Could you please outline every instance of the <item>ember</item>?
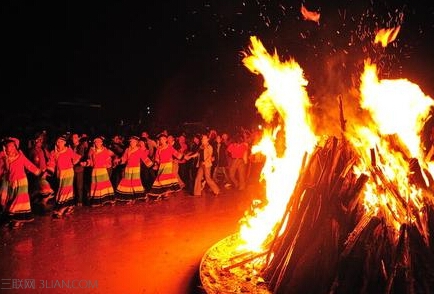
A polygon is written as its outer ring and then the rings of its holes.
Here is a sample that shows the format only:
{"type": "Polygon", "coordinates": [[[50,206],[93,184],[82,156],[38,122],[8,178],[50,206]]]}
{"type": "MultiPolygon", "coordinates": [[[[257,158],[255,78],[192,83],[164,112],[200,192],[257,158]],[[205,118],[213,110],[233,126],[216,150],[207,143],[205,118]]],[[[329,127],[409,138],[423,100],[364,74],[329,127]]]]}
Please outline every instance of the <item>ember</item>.
{"type": "Polygon", "coordinates": [[[312,11],[310,11],[303,5],[302,5],[300,10],[305,20],[308,20],[313,21],[319,24],[320,17],[320,13],[312,11]]]}
{"type": "MultiPolygon", "coordinates": [[[[433,180],[420,138],[431,108],[434,104],[432,98],[424,94],[419,87],[406,79],[386,80],[378,79],[376,66],[367,60],[360,81],[360,88],[353,102],[358,104],[364,118],[346,117],[341,95],[336,103],[340,110],[340,135],[320,138],[313,132],[311,108],[306,90],[307,81],[300,66],[293,60],[282,63],[277,55],[269,55],[258,39],[252,36],[251,56],[247,53],[243,61],[247,68],[256,74],[262,74],[266,91],[256,100],[256,106],[266,123],[262,141],[252,148],[252,152],[262,152],[266,158],[261,178],[266,186],[266,201],[256,203],[241,221],[240,232],[212,248],[205,256],[201,265],[202,281],[209,293],[219,293],[229,291],[217,288],[219,284],[230,288],[230,292],[277,293],[322,293],[429,293],[434,289],[433,220],[433,180]]],[[[387,42],[392,42],[398,32],[386,38],[387,42]]]]}
{"type": "Polygon", "coordinates": [[[375,37],[374,43],[381,43],[382,47],[386,47],[389,43],[394,41],[396,38],[400,30],[400,26],[397,26],[397,27],[389,29],[382,29],[378,31],[375,37]]]}

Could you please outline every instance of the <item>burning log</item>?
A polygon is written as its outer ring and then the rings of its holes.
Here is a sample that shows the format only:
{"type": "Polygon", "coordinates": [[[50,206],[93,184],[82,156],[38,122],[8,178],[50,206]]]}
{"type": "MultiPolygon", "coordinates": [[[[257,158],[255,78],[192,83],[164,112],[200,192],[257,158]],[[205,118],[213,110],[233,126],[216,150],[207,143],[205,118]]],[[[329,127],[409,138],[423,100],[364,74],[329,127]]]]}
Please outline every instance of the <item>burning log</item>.
{"type": "MultiPolygon", "coordinates": [[[[425,204],[424,214],[416,211],[411,203],[407,202],[378,166],[371,166],[371,175],[364,174],[356,175],[352,171],[358,156],[345,140],[330,138],[322,147],[318,146],[302,170],[291,198],[276,232],[283,230],[280,235],[275,234],[265,251],[259,253],[245,252],[235,254],[226,260],[219,273],[206,278],[211,280],[226,279],[244,270],[241,288],[258,293],[264,293],[264,287],[274,293],[287,293],[289,288],[294,293],[431,293],[434,288],[434,252],[433,248],[434,210],[432,205],[425,204]],[[387,221],[384,213],[394,214],[396,210],[388,205],[388,211],[380,212],[374,215],[374,211],[366,212],[362,204],[361,192],[368,180],[373,178],[377,179],[377,184],[395,198],[400,211],[405,211],[413,221],[402,224],[398,236],[387,221]],[[251,266],[251,262],[257,262],[256,266],[251,266]]],[[[371,164],[377,164],[374,152],[371,164]]]]}
{"type": "Polygon", "coordinates": [[[372,220],[372,214],[365,214],[360,220],[354,229],[349,235],[346,241],[345,242],[345,247],[341,254],[341,257],[347,257],[355,245],[360,236],[363,231],[368,225],[372,220]]]}
{"type": "MultiPolygon", "coordinates": [[[[230,264],[224,267],[223,266],[223,270],[230,270],[234,268],[239,267],[245,264],[261,257],[269,253],[267,252],[261,252],[257,254],[251,254],[253,253],[248,254],[246,258],[244,258],[240,261],[235,263],[232,261],[235,259],[231,258],[230,260],[230,264]]],[[[242,255],[244,255],[243,253],[242,255]]],[[[239,257],[238,255],[237,257],[239,257]]]]}
{"type": "MultiPolygon", "coordinates": [[[[368,179],[367,175],[362,174],[356,178],[349,170],[354,163],[351,159],[355,155],[345,142],[334,139],[317,150],[305,169],[314,172],[303,172],[287,210],[290,211],[287,229],[272,245],[269,253],[273,256],[263,271],[262,275],[273,293],[286,293],[290,288],[293,293],[429,293],[434,287],[433,271],[434,269],[432,243],[424,242],[433,228],[432,207],[429,207],[430,227],[427,237],[421,228],[423,222],[418,213],[404,198],[378,167],[372,167],[371,174],[396,200],[397,204],[416,221],[403,224],[398,239],[381,214],[374,216],[373,212],[366,213],[360,205],[359,194],[368,179]],[[420,252],[424,252],[427,260],[422,262],[420,252]]],[[[376,164],[375,157],[371,163],[376,164]]],[[[396,210],[389,207],[392,213],[396,210]]]]}
{"type": "MultiPolygon", "coordinates": [[[[323,148],[318,148],[305,170],[314,172],[303,172],[304,177],[300,179],[294,194],[290,199],[302,199],[298,209],[293,206],[289,217],[287,232],[281,236],[282,242],[275,242],[270,251],[274,252],[274,257],[264,271],[265,280],[269,281],[271,290],[278,293],[280,288],[285,289],[293,289],[296,294],[300,291],[314,293],[322,293],[327,292],[334,277],[338,260],[342,236],[347,235],[350,229],[342,220],[347,218],[351,211],[341,210],[348,202],[348,187],[355,186],[357,179],[348,176],[348,163],[355,163],[351,160],[354,156],[346,145],[344,141],[339,141],[335,138],[331,138],[323,148]],[[316,238],[305,232],[322,232],[316,238]],[[306,187],[305,183],[315,183],[315,185],[306,187]],[[303,196],[297,195],[303,191],[303,196]],[[313,278],[316,282],[312,283],[313,278]]],[[[360,188],[352,190],[354,194],[358,194],[360,188]]]]}
{"type": "Polygon", "coordinates": [[[346,122],[344,114],[343,103],[343,98],[341,94],[338,97],[339,111],[340,125],[343,139],[346,129],[346,122]]]}
{"type": "Polygon", "coordinates": [[[353,211],[360,202],[360,198],[361,192],[364,186],[370,177],[365,174],[362,174],[357,180],[355,184],[348,192],[343,195],[345,201],[345,196],[348,197],[352,196],[352,198],[348,200],[349,202],[350,203],[346,206],[348,211],[353,211]]]}

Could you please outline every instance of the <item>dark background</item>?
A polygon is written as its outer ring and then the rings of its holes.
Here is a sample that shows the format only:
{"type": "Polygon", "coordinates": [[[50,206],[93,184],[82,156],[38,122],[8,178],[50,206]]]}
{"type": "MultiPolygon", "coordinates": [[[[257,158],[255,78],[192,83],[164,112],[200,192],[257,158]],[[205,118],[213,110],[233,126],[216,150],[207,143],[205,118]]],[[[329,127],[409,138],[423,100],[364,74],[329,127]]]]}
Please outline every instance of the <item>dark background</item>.
{"type": "Polygon", "coordinates": [[[250,36],[258,36],[270,53],[276,50],[283,61],[293,56],[303,69],[309,82],[308,91],[313,96],[326,93],[333,95],[350,87],[352,80],[360,75],[364,58],[369,57],[380,65],[381,78],[407,78],[420,85],[424,92],[433,97],[433,76],[434,55],[431,44],[434,34],[434,5],[415,1],[270,1],[266,0],[244,1],[235,0],[221,1],[88,1],[28,1],[6,0],[1,3],[2,39],[3,105],[0,109],[2,133],[29,131],[52,124],[67,128],[82,128],[84,132],[90,127],[137,124],[145,126],[175,126],[187,122],[198,122],[222,128],[252,125],[260,121],[253,103],[263,90],[261,77],[253,75],[242,63],[243,53],[248,49],[250,36]],[[386,48],[372,44],[376,29],[401,25],[397,39],[386,48]],[[321,12],[320,24],[304,20],[300,12],[302,2],[309,10],[321,12]]]}

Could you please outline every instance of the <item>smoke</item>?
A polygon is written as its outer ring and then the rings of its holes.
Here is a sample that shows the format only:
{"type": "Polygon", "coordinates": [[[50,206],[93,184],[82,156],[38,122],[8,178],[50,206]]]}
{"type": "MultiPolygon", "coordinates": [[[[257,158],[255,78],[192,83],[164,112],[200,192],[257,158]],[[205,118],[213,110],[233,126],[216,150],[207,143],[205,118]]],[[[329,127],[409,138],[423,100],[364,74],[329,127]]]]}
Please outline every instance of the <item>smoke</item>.
{"type": "Polygon", "coordinates": [[[316,70],[312,71],[308,78],[308,90],[312,103],[311,113],[313,125],[315,133],[321,136],[338,136],[342,133],[343,129],[354,123],[366,120],[367,113],[359,107],[360,95],[359,89],[360,83],[360,76],[363,70],[363,63],[358,61],[356,57],[343,52],[326,58],[323,63],[319,63],[315,64],[316,70]]]}

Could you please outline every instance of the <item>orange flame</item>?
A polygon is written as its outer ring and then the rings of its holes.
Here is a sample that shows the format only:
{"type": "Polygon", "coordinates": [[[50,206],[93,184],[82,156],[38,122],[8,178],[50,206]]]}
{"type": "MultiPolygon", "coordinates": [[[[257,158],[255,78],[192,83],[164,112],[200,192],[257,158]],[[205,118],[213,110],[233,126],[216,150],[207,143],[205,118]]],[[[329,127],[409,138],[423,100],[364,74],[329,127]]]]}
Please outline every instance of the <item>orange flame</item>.
{"type": "Polygon", "coordinates": [[[377,43],[381,43],[382,47],[386,47],[387,45],[395,40],[400,30],[400,26],[396,26],[398,27],[387,29],[380,29],[376,34],[374,41],[375,45],[377,43]]]}
{"type": "Polygon", "coordinates": [[[301,13],[306,21],[307,20],[313,21],[319,24],[320,14],[320,13],[314,11],[310,11],[306,9],[306,8],[302,3],[301,9],[301,13]]]}
{"type": "Polygon", "coordinates": [[[365,70],[362,76],[361,92],[362,96],[361,106],[370,111],[377,126],[379,131],[384,135],[397,134],[408,149],[411,156],[423,160],[423,149],[421,149],[421,143],[420,138],[423,126],[426,119],[433,104],[433,99],[423,93],[419,86],[405,79],[389,80],[378,80],[376,72],[376,66],[367,62],[365,64],[365,70]]]}
{"type": "Polygon", "coordinates": [[[267,123],[271,123],[277,117],[280,124],[273,128],[265,128],[262,140],[252,148],[252,152],[262,152],[266,158],[261,176],[266,180],[266,188],[267,205],[261,209],[257,208],[253,217],[246,219],[240,230],[240,236],[245,242],[243,247],[253,251],[259,251],[267,237],[272,234],[277,223],[281,220],[290,197],[296,184],[301,169],[304,156],[312,151],[316,144],[317,140],[310,127],[310,119],[308,112],[311,106],[306,89],[307,81],[304,77],[304,73],[300,66],[292,59],[286,62],[281,62],[277,54],[270,56],[260,41],[255,37],[251,37],[250,56],[246,56],[243,60],[246,67],[255,74],[261,74],[264,78],[264,85],[266,89],[256,101],[256,106],[259,112],[267,123]],[[284,140],[286,148],[282,153],[276,146],[277,139],[284,140]]]}
{"type": "Polygon", "coordinates": [[[429,113],[430,107],[434,105],[433,100],[424,94],[418,86],[405,79],[391,80],[379,80],[377,76],[377,70],[375,65],[365,61],[365,69],[361,79],[361,107],[369,111],[372,121],[366,122],[364,126],[353,126],[354,133],[347,137],[360,152],[362,160],[356,172],[370,174],[370,181],[366,184],[364,194],[364,206],[367,211],[382,215],[398,231],[403,223],[414,221],[423,206],[421,189],[410,182],[409,177],[411,173],[408,158],[416,158],[424,166],[423,150],[420,139],[421,131],[429,113]],[[376,166],[372,166],[372,150],[376,150],[376,166]]]}

